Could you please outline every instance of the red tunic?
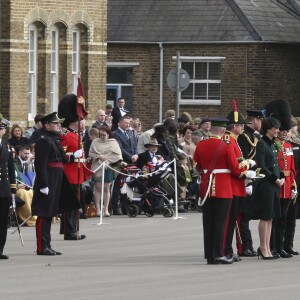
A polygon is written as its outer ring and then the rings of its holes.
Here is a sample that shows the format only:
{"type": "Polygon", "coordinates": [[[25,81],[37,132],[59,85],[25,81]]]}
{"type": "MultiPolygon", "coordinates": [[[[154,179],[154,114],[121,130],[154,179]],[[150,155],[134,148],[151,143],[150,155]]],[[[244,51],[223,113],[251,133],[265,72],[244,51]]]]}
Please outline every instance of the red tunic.
{"type": "Polygon", "coordinates": [[[283,142],[281,149],[279,149],[278,154],[278,164],[282,173],[284,174],[285,181],[284,185],[280,188],[280,198],[283,199],[291,199],[291,189],[295,184],[295,177],[296,173],[294,163],[294,158],[293,154],[292,145],[288,142],[283,142]]]}
{"type": "MultiPolygon", "coordinates": [[[[64,172],[70,184],[78,184],[78,165],[80,170],[79,184],[82,184],[84,181],[84,169],[82,161],[78,163],[78,159],[75,159],[75,162],[71,162],[64,164],[64,172]]],[[[74,152],[78,150],[78,134],[75,133],[71,131],[67,131],[66,133],[61,136],[61,143],[66,153],[67,158],[72,161],[74,152]]],[[[82,156],[82,157],[79,159],[83,161],[84,157],[84,152],[82,156]]]]}
{"type": "MultiPolygon", "coordinates": [[[[214,163],[213,169],[229,169],[232,173],[223,173],[213,174],[212,184],[210,190],[208,197],[221,198],[232,198],[231,175],[238,177],[241,176],[244,170],[239,168],[239,165],[236,158],[232,144],[229,142],[224,141],[214,135],[210,138],[205,140],[198,143],[195,150],[194,159],[197,164],[198,171],[204,170],[211,169],[211,163],[215,156],[218,155],[218,159],[214,163]],[[221,142],[223,145],[220,146],[221,142]],[[217,152],[222,152],[218,154],[217,152]]],[[[207,180],[208,174],[201,174],[200,193],[200,197],[202,198],[205,196],[207,187],[207,180]]]]}
{"type": "MultiPolygon", "coordinates": [[[[227,133],[223,136],[225,140],[229,140],[231,145],[233,146],[236,159],[239,164],[240,169],[242,169],[242,171],[246,171],[248,169],[249,163],[244,160],[242,154],[241,150],[237,142],[238,135],[233,134],[235,133],[229,132],[225,132],[227,133]]],[[[232,174],[231,177],[232,192],[234,196],[242,197],[246,197],[245,180],[242,178],[237,177],[232,174]]]]}

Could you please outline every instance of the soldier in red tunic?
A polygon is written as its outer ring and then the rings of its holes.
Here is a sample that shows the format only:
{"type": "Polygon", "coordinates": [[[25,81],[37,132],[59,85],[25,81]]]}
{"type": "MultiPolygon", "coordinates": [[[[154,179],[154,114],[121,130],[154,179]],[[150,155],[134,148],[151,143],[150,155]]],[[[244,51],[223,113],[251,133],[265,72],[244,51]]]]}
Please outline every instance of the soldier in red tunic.
{"type": "Polygon", "coordinates": [[[210,119],[212,125],[211,129],[212,137],[198,143],[195,151],[194,158],[201,176],[200,191],[200,199],[202,199],[203,211],[203,220],[204,242],[205,257],[208,264],[231,264],[234,259],[225,257],[223,250],[225,224],[232,197],[231,175],[238,177],[245,177],[249,171],[245,171],[239,168],[238,162],[234,153],[234,149],[230,142],[221,139],[225,132],[225,127],[228,119],[220,118],[210,119]]]}
{"type": "Polygon", "coordinates": [[[273,250],[273,256],[279,255],[283,258],[288,258],[293,256],[292,254],[285,251],[284,248],[284,239],[287,217],[287,211],[291,201],[291,199],[297,197],[297,188],[295,179],[296,173],[294,163],[294,159],[292,145],[286,141],[288,138],[288,128],[281,129],[275,142],[278,150],[278,163],[282,176],[285,180],[284,184],[280,187],[280,195],[281,217],[273,220],[272,232],[271,239],[271,250],[273,250]]]}
{"type": "Polygon", "coordinates": [[[84,180],[84,169],[83,165],[84,159],[84,151],[80,140],[81,136],[78,132],[80,129],[80,125],[76,111],[77,96],[73,94],[68,94],[63,97],[58,106],[58,116],[63,119],[62,126],[67,129],[61,136],[61,143],[65,151],[68,162],[64,166],[64,179],[62,187],[61,200],[61,212],[62,210],[60,233],[64,235],[64,240],[78,240],[83,239],[87,236],[79,234],[79,214],[81,189],[81,185],[84,180]]]}
{"type": "MultiPolygon", "coordinates": [[[[225,246],[224,250],[225,254],[228,258],[233,258],[234,261],[238,261],[241,260],[238,255],[233,253],[232,243],[233,239],[234,231],[236,224],[240,203],[246,196],[245,179],[236,177],[232,173],[231,178],[231,183],[233,195],[232,202],[230,208],[230,212],[229,216],[228,225],[225,231],[225,246]]],[[[247,122],[243,116],[243,115],[236,111],[236,112],[233,111],[228,114],[227,118],[230,119],[227,126],[227,130],[223,138],[226,141],[230,141],[231,145],[233,146],[236,159],[239,165],[240,169],[246,170],[250,167],[254,166],[255,162],[252,160],[246,160],[244,159],[240,148],[237,142],[238,135],[243,132],[244,128],[244,124],[247,124],[247,122]]]]}

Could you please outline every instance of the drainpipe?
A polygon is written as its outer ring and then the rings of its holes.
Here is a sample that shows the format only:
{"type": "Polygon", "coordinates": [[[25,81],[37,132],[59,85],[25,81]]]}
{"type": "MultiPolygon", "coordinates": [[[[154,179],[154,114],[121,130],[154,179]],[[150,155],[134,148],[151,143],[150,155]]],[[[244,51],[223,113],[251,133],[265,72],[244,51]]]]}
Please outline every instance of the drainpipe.
{"type": "Polygon", "coordinates": [[[160,90],[159,107],[159,122],[161,123],[163,119],[163,114],[162,116],[163,108],[163,49],[164,51],[163,47],[162,42],[159,42],[160,56],[160,90]]]}

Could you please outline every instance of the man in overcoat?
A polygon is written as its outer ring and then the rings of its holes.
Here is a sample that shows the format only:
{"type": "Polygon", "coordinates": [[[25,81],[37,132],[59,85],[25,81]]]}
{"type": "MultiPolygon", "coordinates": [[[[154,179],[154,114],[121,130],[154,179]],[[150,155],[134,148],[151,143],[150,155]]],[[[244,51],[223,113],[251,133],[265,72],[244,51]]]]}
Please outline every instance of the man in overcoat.
{"type": "Polygon", "coordinates": [[[60,120],[57,116],[57,112],[54,112],[40,119],[43,125],[43,131],[41,136],[35,144],[35,166],[36,176],[32,204],[32,214],[37,216],[36,225],[37,255],[48,255],[52,256],[61,254],[62,253],[52,249],[51,242],[51,224],[52,218],[58,214],[63,172],[63,167],[64,153],[59,141],[60,120]]]}
{"type": "Polygon", "coordinates": [[[6,129],[10,124],[0,113],[0,259],[8,259],[9,257],[3,254],[4,247],[6,243],[7,234],[8,220],[9,208],[11,204],[11,198],[16,192],[16,183],[14,167],[12,149],[10,145],[5,141],[3,139],[6,129]]]}

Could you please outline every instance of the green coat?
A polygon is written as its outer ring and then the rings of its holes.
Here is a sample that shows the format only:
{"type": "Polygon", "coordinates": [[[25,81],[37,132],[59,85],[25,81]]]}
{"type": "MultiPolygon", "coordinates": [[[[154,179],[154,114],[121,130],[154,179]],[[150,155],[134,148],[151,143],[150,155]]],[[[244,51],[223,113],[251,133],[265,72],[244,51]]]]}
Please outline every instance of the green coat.
{"type": "Polygon", "coordinates": [[[280,169],[278,165],[278,152],[275,144],[273,140],[270,140],[267,136],[263,136],[263,138],[257,143],[256,150],[256,157],[257,167],[262,169],[260,173],[265,175],[265,177],[254,182],[252,196],[246,213],[248,214],[251,219],[256,219],[269,220],[280,217],[280,199],[279,195],[280,189],[274,182],[280,177],[280,169]]]}

